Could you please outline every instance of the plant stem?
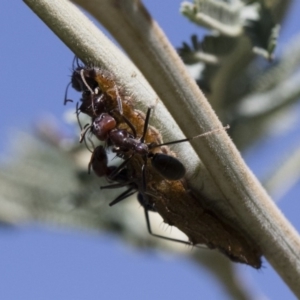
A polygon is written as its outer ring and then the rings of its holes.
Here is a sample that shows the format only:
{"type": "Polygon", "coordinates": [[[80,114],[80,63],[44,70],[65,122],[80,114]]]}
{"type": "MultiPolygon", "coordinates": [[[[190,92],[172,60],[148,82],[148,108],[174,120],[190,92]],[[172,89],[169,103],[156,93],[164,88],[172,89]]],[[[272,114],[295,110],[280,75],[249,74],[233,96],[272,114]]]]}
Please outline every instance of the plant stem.
{"type": "MultiPolygon", "coordinates": [[[[214,112],[194,81],[188,75],[184,65],[163,33],[155,22],[138,1],[127,0],[119,1],[104,0],[98,1],[75,1],[93,14],[113,35],[140,69],[162,99],[183,132],[188,136],[193,136],[222,126],[214,112]]],[[[295,294],[300,298],[300,242],[298,234],[278,209],[257,180],[245,164],[226,132],[222,132],[192,142],[192,145],[221,191],[228,206],[233,210],[240,222],[237,226],[242,226],[257,241],[266,257],[295,294]]],[[[98,62],[100,56],[104,68],[115,69],[128,76],[118,80],[124,84],[126,79],[130,81],[129,88],[135,88],[138,82],[143,82],[138,73],[122,63],[126,60],[121,54],[117,54],[113,51],[114,60],[108,60],[112,47],[105,49],[102,44],[103,40],[97,39],[100,35],[92,24],[86,21],[67,1],[49,0],[24,0],[54,32],[80,57],[87,57],[98,62]],[[139,80],[134,79],[134,86],[132,81],[136,75],[139,80]]],[[[144,98],[138,98],[144,101],[146,95],[139,95],[144,98]]]]}

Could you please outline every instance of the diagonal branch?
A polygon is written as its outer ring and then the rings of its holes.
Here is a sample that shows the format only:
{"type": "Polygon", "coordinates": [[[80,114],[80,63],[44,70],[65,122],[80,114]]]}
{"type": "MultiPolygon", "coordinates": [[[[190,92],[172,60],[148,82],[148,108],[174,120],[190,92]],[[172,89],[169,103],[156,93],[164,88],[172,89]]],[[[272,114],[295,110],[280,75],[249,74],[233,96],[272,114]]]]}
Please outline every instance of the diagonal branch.
{"type": "MultiPolygon", "coordinates": [[[[103,0],[99,1],[78,1],[87,9],[91,8],[94,15],[108,28],[138,66],[159,95],[182,130],[189,137],[221,126],[216,116],[197,86],[187,73],[183,64],[156,23],[151,18],[139,2],[126,0],[120,1],[103,0]]],[[[227,205],[232,208],[240,222],[237,226],[243,226],[259,244],[265,256],[286,282],[296,295],[300,296],[299,280],[300,276],[300,241],[296,232],[280,212],[245,164],[227,134],[223,132],[192,143],[194,148],[223,194],[227,205]]],[[[108,43],[91,23],[86,21],[84,16],[66,2],[55,0],[27,0],[25,1],[62,40],[81,58],[88,58],[96,62],[103,62],[103,66],[116,71],[120,82],[128,88],[127,92],[132,89],[133,96],[140,103],[149,97],[155,99],[151,91],[145,94],[139,94],[140,89],[139,85],[143,85],[143,90],[147,86],[137,71],[132,67],[128,67],[126,58],[112,46],[108,48],[102,47],[108,43]]],[[[194,186],[199,188],[199,180],[194,186]]],[[[145,106],[150,104],[146,102],[145,106]]]]}

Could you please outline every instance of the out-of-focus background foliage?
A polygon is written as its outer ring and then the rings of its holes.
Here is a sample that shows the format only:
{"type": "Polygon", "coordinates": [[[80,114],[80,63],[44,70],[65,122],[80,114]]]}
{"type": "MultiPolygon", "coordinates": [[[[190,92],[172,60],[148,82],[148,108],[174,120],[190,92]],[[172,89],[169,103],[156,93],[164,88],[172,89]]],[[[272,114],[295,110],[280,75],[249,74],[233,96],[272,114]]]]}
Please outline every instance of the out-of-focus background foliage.
{"type": "MultiPolygon", "coordinates": [[[[59,299],[68,297],[74,299],[130,299],[140,297],[144,299],[179,299],[198,296],[207,299],[293,299],[293,295],[266,261],[261,272],[246,266],[234,265],[217,253],[205,250],[192,250],[184,246],[157,240],[147,234],[142,210],[135,199],[129,199],[110,209],[107,204],[115,195],[100,192],[99,186],[106,183],[87,173],[88,151],[78,144],[78,128],[74,124],[74,106],[63,107],[64,92],[69,79],[73,55],[51,31],[22,3],[4,3],[0,12],[1,31],[2,75],[0,83],[2,104],[0,192],[0,238],[1,248],[0,267],[2,271],[0,277],[2,299],[59,299]]],[[[146,0],[145,4],[177,49],[224,124],[231,124],[230,133],[250,167],[261,180],[292,224],[299,230],[299,169],[300,161],[299,122],[300,108],[298,100],[300,92],[299,57],[300,40],[298,15],[300,10],[299,1],[197,1],[198,6],[192,8],[191,3],[180,6],[181,1],[154,1],[146,0]],[[278,30],[277,23],[281,25],[275,53],[273,48],[278,30]],[[203,29],[190,20],[215,30],[203,29]],[[187,19],[178,13],[180,7],[187,19]]],[[[158,216],[153,215],[158,231],[175,234],[177,230],[164,227],[158,216]]],[[[79,99],[80,95],[70,90],[68,98],[79,99]]]]}

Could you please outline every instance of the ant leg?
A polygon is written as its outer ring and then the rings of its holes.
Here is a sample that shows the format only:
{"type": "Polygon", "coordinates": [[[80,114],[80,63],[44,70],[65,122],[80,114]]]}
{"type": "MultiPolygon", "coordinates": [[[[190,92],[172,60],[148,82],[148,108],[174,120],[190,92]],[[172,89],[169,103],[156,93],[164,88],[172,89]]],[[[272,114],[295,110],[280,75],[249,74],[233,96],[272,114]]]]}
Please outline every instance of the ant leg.
{"type": "Polygon", "coordinates": [[[82,143],[82,141],[83,141],[88,130],[90,130],[92,127],[92,125],[87,124],[83,131],[82,133],[81,131],[81,134],[79,142],[82,143]]]}
{"type": "Polygon", "coordinates": [[[129,197],[135,193],[137,192],[135,186],[131,186],[133,187],[128,188],[125,192],[121,193],[118,197],[111,202],[110,201],[109,206],[112,206],[129,197]]]}
{"type": "Polygon", "coordinates": [[[131,181],[122,182],[108,185],[104,186],[101,186],[100,188],[101,190],[106,189],[111,189],[124,187],[124,186],[129,185],[134,182],[132,181],[132,179],[131,181]]]}
{"type": "Polygon", "coordinates": [[[144,124],[143,134],[140,140],[143,144],[145,139],[145,138],[149,123],[150,114],[151,112],[151,108],[149,107],[147,111],[147,112],[144,124]]]}
{"type": "Polygon", "coordinates": [[[126,124],[130,127],[131,130],[134,137],[135,139],[136,137],[136,130],[132,123],[123,115],[121,115],[126,124]]]}
{"type": "Polygon", "coordinates": [[[144,161],[144,164],[142,166],[142,190],[144,194],[146,191],[146,171],[147,157],[144,161]]]}
{"type": "Polygon", "coordinates": [[[115,177],[123,170],[131,158],[132,158],[133,154],[131,155],[121,163],[121,165],[116,168],[108,177],[108,179],[113,180],[114,178],[115,177]]]}
{"type": "MultiPolygon", "coordinates": [[[[88,139],[93,149],[95,149],[95,147],[94,143],[91,138],[92,137],[88,136],[88,139]]],[[[90,148],[85,139],[85,144],[87,149],[92,153],[94,152],[90,149],[90,148]]]]}
{"type": "MultiPolygon", "coordinates": [[[[135,139],[136,137],[136,130],[134,126],[127,117],[124,116],[126,115],[121,114],[120,115],[124,121],[128,126],[131,130],[132,131],[132,135],[133,135],[135,139]]],[[[113,112],[117,110],[118,109],[114,109],[110,112],[113,112]]],[[[118,112],[120,113],[119,110],[118,112]]]]}
{"type": "Polygon", "coordinates": [[[149,213],[147,208],[145,206],[144,208],[145,215],[146,221],[146,223],[149,234],[155,237],[171,241],[176,242],[178,242],[187,245],[193,246],[194,245],[190,242],[177,239],[167,237],[159,235],[156,234],[152,232],[150,222],[149,213]]]}

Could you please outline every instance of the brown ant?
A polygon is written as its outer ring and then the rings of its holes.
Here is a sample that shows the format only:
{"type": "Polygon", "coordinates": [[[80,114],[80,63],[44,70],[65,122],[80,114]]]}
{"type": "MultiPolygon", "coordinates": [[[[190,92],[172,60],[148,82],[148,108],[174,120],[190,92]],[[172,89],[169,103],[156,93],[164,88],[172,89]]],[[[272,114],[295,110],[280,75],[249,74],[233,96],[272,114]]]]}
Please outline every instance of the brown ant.
{"type": "MultiPolygon", "coordinates": [[[[125,123],[130,128],[134,135],[136,135],[135,130],[139,131],[142,130],[144,123],[144,119],[140,112],[136,111],[133,106],[130,98],[122,94],[122,99],[121,94],[122,89],[116,82],[113,75],[109,71],[99,68],[91,66],[84,66],[79,64],[78,59],[73,61],[73,72],[71,77],[71,81],[68,86],[72,85],[75,90],[82,92],[81,104],[78,111],[84,113],[94,118],[105,112],[111,114],[117,120],[118,124],[125,123]],[[77,66],[75,66],[75,61],[77,62],[77,66]]],[[[156,140],[159,138],[159,134],[150,130],[148,134],[147,139],[151,136],[151,140],[156,140]]],[[[65,95],[65,103],[68,101],[65,95]]]]}
{"type": "MultiPolygon", "coordinates": [[[[144,125],[144,131],[142,137],[139,139],[135,136],[131,134],[126,130],[117,128],[117,122],[111,115],[104,113],[94,119],[93,125],[87,127],[82,134],[81,141],[88,130],[95,134],[98,139],[102,141],[107,141],[109,145],[113,145],[113,150],[119,156],[123,158],[128,151],[130,153],[121,165],[113,170],[107,167],[107,157],[103,146],[97,147],[92,156],[90,164],[97,174],[102,176],[106,175],[109,180],[117,181],[118,183],[102,187],[101,189],[115,188],[129,186],[129,188],[110,203],[109,205],[112,206],[125,199],[138,191],[138,200],[144,208],[145,215],[148,232],[152,235],[157,237],[190,245],[193,243],[153,234],[151,228],[149,216],[149,211],[156,211],[151,199],[153,196],[146,191],[146,168],[148,159],[151,159],[151,165],[161,176],[168,180],[178,180],[185,176],[185,168],[181,162],[175,157],[162,153],[152,153],[152,149],[167,145],[188,141],[194,138],[189,138],[161,144],[156,144],[152,143],[148,144],[144,143],[145,136],[148,128],[151,108],[148,108],[144,125]],[[141,188],[137,183],[137,179],[133,176],[129,178],[127,165],[135,155],[139,155],[143,157],[141,188]]],[[[194,137],[195,138],[209,134],[214,131],[194,137]]]]}
{"type": "Polygon", "coordinates": [[[87,131],[90,130],[100,141],[108,141],[109,145],[113,145],[113,151],[117,153],[120,157],[124,157],[126,153],[130,153],[125,160],[114,173],[115,174],[123,169],[134,155],[140,155],[143,159],[142,174],[144,190],[146,189],[145,177],[145,173],[148,159],[151,159],[151,165],[161,176],[168,180],[178,180],[184,177],[186,171],[184,166],[176,157],[162,153],[154,153],[150,150],[163,146],[189,141],[196,138],[207,135],[222,129],[215,130],[193,137],[165,143],[158,144],[154,143],[145,143],[145,138],[148,128],[151,108],[148,108],[144,124],[144,128],[142,137],[138,139],[135,134],[131,134],[126,130],[117,128],[117,122],[110,114],[104,113],[94,119],[93,124],[87,127],[82,134],[80,141],[82,141],[87,131]]]}
{"type": "MultiPolygon", "coordinates": [[[[147,161],[150,157],[152,166],[159,172],[161,176],[169,180],[177,180],[182,178],[185,174],[185,168],[179,160],[169,155],[161,153],[156,153],[154,154],[150,151],[154,148],[157,148],[170,143],[159,144],[157,145],[153,143],[147,145],[144,141],[148,126],[151,109],[149,108],[147,113],[142,137],[138,139],[135,134],[131,134],[126,130],[117,128],[117,122],[110,114],[104,113],[94,119],[93,124],[85,128],[84,132],[82,134],[80,141],[82,141],[87,131],[90,130],[100,141],[108,141],[108,145],[113,145],[113,151],[117,153],[122,158],[126,153],[130,153],[129,155],[113,174],[116,174],[123,169],[135,154],[142,156],[144,161],[142,168],[142,175],[144,179],[147,161]]],[[[143,184],[146,190],[146,183],[143,184]]],[[[175,142],[171,142],[172,145],[175,142]]]]}

